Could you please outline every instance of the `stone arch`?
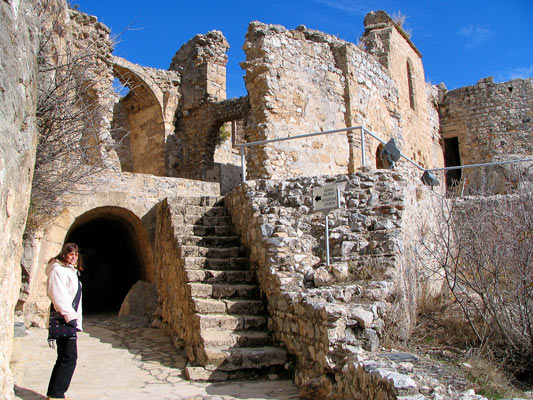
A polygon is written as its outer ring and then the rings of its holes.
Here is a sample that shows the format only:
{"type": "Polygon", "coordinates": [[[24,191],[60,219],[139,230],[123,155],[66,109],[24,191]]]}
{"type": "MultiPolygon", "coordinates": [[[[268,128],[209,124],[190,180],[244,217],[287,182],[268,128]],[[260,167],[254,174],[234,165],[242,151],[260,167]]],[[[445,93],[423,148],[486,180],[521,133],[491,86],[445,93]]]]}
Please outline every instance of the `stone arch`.
{"type": "Polygon", "coordinates": [[[79,245],[85,262],[85,269],[80,278],[84,285],[84,312],[118,311],[123,300],[132,285],[139,280],[148,280],[148,274],[147,268],[150,261],[150,247],[145,229],[140,219],[129,210],[114,206],[106,206],[92,209],[77,217],[69,229],[65,237],[65,242],[74,242],[79,245]]]}
{"type": "Polygon", "coordinates": [[[46,323],[48,314],[49,302],[46,293],[46,283],[45,267],[49,259],[58,254],[65,240],[69,238],[69,234],[76,225],[92,218],[96,218],[100,215],[112,214],[116,218],[121,219],[123,225],[127,225],[135,234],[135,242],[143,264],[141,278],[152,283],[154,279],[153,243],[153,229],[155,222],[155,205],[160,200],[156,199],[149,201],[132,196],[129,191],[119,191],[115,192],[96,192],[89,196],[74,197],[70,199],[70,205],[43,227],[43,231],[38,232],[33,239],[27,238],[26,258],[32,266],[32,275],[30,281],[30,293],[24,305],[25,310],[31,310],[31,316],[28,314],[32,324],[43,327],[46,323]]]}
{"type": "Polygon", "coordinates": [[[130,89],[129,93],[116,104],[114,109],[113,132],[115,140],[124,142],[123,150],[118,152],[123,171],[152,174],[161,176],[165,176],[165,140],[167,135],[164,114],[164,94],[155,81],[143,68],[119,57],[114,57],[113,68],[114,76],[119,79],[122,84],[130,89]]]}

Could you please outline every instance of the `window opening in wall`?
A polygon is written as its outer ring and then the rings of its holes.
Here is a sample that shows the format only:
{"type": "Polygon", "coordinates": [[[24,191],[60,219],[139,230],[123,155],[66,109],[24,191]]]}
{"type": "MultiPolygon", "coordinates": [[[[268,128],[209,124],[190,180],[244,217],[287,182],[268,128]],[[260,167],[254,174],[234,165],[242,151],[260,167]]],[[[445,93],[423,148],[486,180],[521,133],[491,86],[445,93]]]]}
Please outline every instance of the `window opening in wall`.
{"type": "MultiPolygon", "coordinates": [[[[451,137],[453,138],[444,139],[444,159],[446,167],[459,166],[461,165],[458,137],[451,137]]],[[[460,168],[455,170],[451,170],[446,172],[446,184],[448,188],[458,185],[461,179],[461,175],[462,171],[460,168]]]]}
{"type": "Polygon", "coordinates": [[[238,119],[240,120],[235,120],[231,121],[232,144],[234,147],[237,145],[246,143],[247,141],[244,135],[245,134],[244,125],[244,120],[242,119],[238,119]]]}
{"type": "Polygon", "coordinates": [[[130,88],[126,85],[122,83],[119,79],[115,77],[113,81],[113,87],[115,94],[119,97],[117,98],[122,98],[128,94],[130,90],[130,88]]]}
{"type": "Polygon", "coordinates": [[[414,85],[414,81],[413,70],[412,65],[410,60],[408,58],[407,63],[407,77],[409,93],[409,100],[411,109],[415,110],[415,102],[414,85]]]}

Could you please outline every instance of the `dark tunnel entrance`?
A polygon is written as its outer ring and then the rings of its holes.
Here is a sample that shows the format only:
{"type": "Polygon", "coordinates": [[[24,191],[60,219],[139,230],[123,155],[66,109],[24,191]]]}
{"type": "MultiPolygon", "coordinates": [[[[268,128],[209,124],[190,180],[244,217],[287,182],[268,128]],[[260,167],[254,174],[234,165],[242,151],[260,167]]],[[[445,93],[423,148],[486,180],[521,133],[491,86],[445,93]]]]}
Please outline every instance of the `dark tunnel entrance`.
{"type": "Polygon", "coordinates": [[[144,267],[134,229],[127,221],[114,215],[100,213],[94,216],[89,215],[74,224],[67,237],[67,241],[78,244],[84,263],[84,270],[80,276],[83,287],[83,313],[118,312],[123,301],[132,285],[138,281],[144,279],[144,267]]]}

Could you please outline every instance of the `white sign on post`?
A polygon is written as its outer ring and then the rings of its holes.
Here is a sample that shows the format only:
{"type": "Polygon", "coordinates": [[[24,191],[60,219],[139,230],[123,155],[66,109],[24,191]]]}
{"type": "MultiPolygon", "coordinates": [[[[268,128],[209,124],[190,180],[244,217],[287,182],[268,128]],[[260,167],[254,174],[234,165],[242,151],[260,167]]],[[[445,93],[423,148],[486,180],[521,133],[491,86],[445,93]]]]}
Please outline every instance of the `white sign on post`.
{"type": "Polygon", "coordinates": [[[314,211],[320,211],[324,214],[325,220],[325,237],[326,259],[326,265],[330,265],[329,245],[328,212],[334,209],[340,208],[340,189],[336,184],[313,189],[312,194],[312,200],[314,211]]]}
{"type": "Polygon", "coordinates": [[[336,185],[331,185],[313,189],[313,198],[312,200],[314,211],[321,211],[325,212],[330,210],[340,208],[340,188],[336,185]]]}

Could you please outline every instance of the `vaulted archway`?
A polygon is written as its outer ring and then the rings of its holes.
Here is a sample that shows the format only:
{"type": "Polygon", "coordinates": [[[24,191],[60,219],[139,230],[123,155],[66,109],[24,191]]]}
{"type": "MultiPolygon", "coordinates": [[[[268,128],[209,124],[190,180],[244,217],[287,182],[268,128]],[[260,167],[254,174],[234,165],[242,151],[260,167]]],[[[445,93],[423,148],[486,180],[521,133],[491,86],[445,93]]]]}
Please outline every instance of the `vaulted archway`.
{"type": "Polygon", "coordinates": [[[83,285],[83,305],[84,313],[105,312],[118,312],[123,301],[131,286],[139,280],[147,280],[147,266],[149,246],[147,240],[147,235],[141,222],[134,214],[127,210],[119,207],[100,207],[89,211],[78,217],[74,222],[66,236],[66,242],[74,242],[78,244],[85,264],[85,268],[80,277],[83,285]]]}

